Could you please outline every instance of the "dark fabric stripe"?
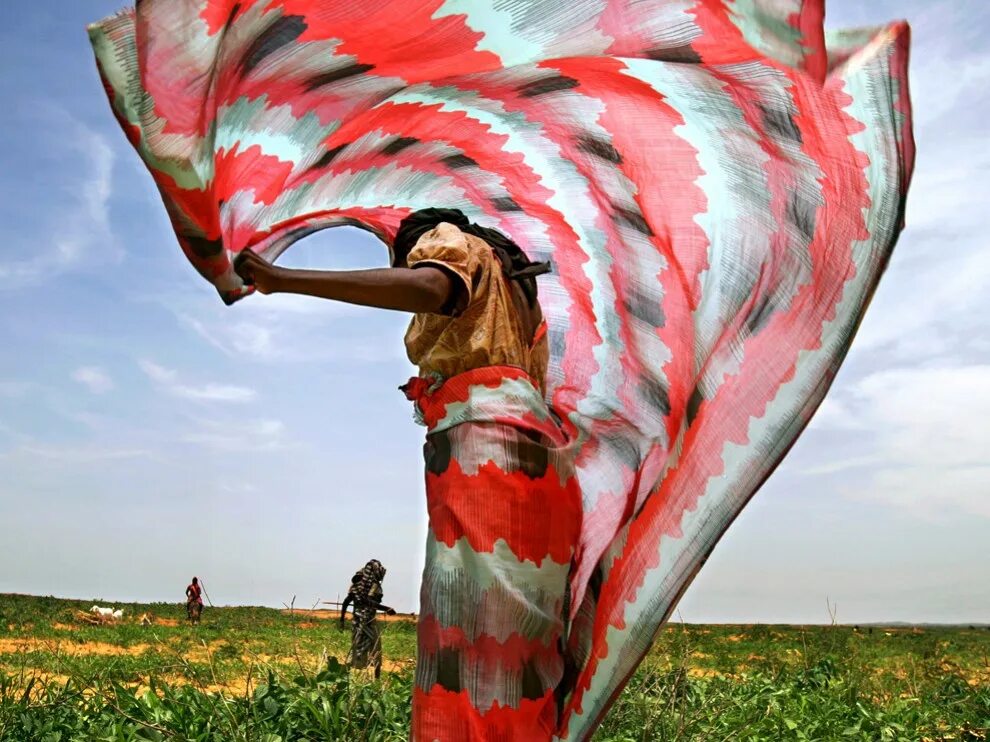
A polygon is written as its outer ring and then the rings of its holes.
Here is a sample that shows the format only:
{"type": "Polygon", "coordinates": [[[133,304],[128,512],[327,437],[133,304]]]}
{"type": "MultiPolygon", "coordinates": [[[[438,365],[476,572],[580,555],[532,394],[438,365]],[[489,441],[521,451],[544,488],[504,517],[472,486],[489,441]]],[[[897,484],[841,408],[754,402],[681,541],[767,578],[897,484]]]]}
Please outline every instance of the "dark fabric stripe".
{"type": "Polygon", "coordinates": [[[224,28],[225,33],[229,29],[235,20],[241,9],[241,3],[237,2],[232,6],[231,11],[225,23],[224,28]]]}
{"type": "Polygon", "coordinates": [[[222,253],[223,249],[222,241],[218,239],[209,239],[204,237],[194,236],[184,236],[182,239],[184,240],[193,254],[202,259],[208,259],[216,256],[222,253]]]}
{"type": "Polygon", "coordinates": [[[455,169],[474,167],[478,165],[477,161],[466,155],[460,154],[456,154],[445,157],[441,160],[448,168],[455,169]]]}
{"type": "Polygon", "coordinates": [[[696,418],[704,399],[699,388],[695,387],[689,399],[686,411],[686,420],[689,427],[696,418]]]}
{"type": "Polygon", "coordinates": [[[631,288],[624,300],[624,305],[629,314],[650,326],[659,329],[665,325],[665,318],[661,302],[655,295],[644,293],[635,289],[631,288]]]}
{"type": "Polygon", "coordinates": [[[579,149],[617,165],[623,162],[622,156],[608,140],[590,135],[581,135],[577,140],[579,149]]]}
{"type": "Polygon", "coordinates": [[[688,44],[676,47],[664,47],[652,49],[646,52],[646,56],[650,59],[667,62],[684,63],[691,63],[696,64],[702,61],[701,57],[695,49],[688,44]]]}
{"type": "Polygon", "coordinates": [[[306,83],[306,90],[310,92],[320,87],[334,83],[345,79],[363,74],[374,69],[374,65],[368,64],[353,63],[315,76],[306,83]]]}
{"type": "Polygon", "coordinates": [[[645,219],[639,212],[617,206],[613,206],[614,210],[613,219],[617,222],[629,226],[647,236],[652,237],[654,233],[645,219]]]}
{"type": "Polygon", "coordinates": [[[576,88],[580,83],[576,79],[560,75],[548,77],[533,81],[520,86],[517,90],[522,97],[534,97],[546,94],[576,88]]]}
{"type": "Polygon", "coordinates": [[[758,108],[761,112],[762,122],[765,130],[779,139],[790,140],[800,145],[803,141],[803,137],[791,114],[786,110],[765,104],[757,103],[758,108]]]}
{"type": "Polygon", "coordinates": [[[394,155],[419,142],[420,140],[414,137],[397,137],[382,149],[382,154],[387,155],[394,155]]]}
{"type": "Polygon", "coordinates": [[[806,240],[810,242],[814,238],[815,228],[815,219],[816,207],[809,201],[795,191],[791,195],[788,201],[786,212],[787,217],[795,226],[806,240]]]}
{"type": "Polygon", "coordinates": [[[278,18],[267,28],[258,35],[245,54],[240,65],[242,74],[248,74],[267,57],[279,49],[292,43],[306,30],[307,26],[303,17],[291,15],[278,18]]]}
{"type": "Polygon", "coordinates": [[[330,165],[331,163],[349,144],[345,143],[338,146],[328,151],[317,160],[309,169],[312,170],[324,168],[330,165]]]}
{"type": "Polygon", "coordinates": [[[499,197],[491,200],[493,206],[498,210],[503,212],[522,211],[522,208],[510,197],[499,197]]]}

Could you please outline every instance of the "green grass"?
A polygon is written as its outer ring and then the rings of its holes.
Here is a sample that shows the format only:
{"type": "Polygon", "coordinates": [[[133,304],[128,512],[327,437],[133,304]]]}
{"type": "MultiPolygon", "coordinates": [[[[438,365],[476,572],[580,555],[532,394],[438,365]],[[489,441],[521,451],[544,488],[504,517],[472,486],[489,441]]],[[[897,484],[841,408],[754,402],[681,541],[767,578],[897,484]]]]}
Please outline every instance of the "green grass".
{"type": "MultiPolygon", "coordinates": [[[[383,638],[387,671],[379,682],[341,667],[350,638],[331,621],[264,608],[207,609],[200,627],[185,626],[180,605],[124,605],[127,621],[111,626],[88,626],[74,614],[95,602],[0,595],[0,741],[135,740],[403,740],[407,734],[416,630],[411,622],[385,623],[383,638]],[[136,618],[145,612],[156,619],[152,626],[138,625],[136,618]]],[[[751,626],[671,626],[666,628],[595,738],[604,742],[694,740],[986,740],[990,716],[990,631],[978,629],[751,626]]]]}

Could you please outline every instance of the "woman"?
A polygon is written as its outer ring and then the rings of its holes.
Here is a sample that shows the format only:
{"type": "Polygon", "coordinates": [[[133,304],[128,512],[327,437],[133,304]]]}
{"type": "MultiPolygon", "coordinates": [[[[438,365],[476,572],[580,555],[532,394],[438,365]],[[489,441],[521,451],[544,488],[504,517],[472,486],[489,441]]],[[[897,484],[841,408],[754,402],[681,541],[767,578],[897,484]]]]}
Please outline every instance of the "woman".
{"type": "Polygon", "coordinates": [[[395,610],[388,606],[382,604],[383,594],[382,582],[387,571],[379,560],[373,559],[353,575],[348,593],[340,608],[339,627],[344,629],[347,607],[353,605],[352,641],[349,659],[353,668],[361,670],[373,664],[375,677],[380,677],[382,666],[382,656],[381,637],[377,621],[377,612],[383,611],[390,615],[395,615],[395,610]]]}
{"type": "Polygon", "coordinates": [[[565,448],[567,441],[543,399],[549,350],[534,277],[549,270],[548,264],[534,263],[503,234],[471,223],[456,209],[425,209],[403,219],[392,246],[392,268],[334,272],[290,270],[273,266],[249,251],[242,254],[237,272],[261,293],[294,293],[415,313],[404,342],[410,359],[421,372],[402,387],[428,431],[425,449],[429,534],[419,616],[416,685],[413,702],[413,739],[549,739],[555,730],[565,674],[564,645],[568,571],[580,528],[578,490],[565,448]]]}
{"type": "Polygon", "coordinates": [[[198,581],[198,577],[194,576],[185,591],[187,616],[190,622],[194,624],[198,624],[203,610],[202,591],[198,581]]]}

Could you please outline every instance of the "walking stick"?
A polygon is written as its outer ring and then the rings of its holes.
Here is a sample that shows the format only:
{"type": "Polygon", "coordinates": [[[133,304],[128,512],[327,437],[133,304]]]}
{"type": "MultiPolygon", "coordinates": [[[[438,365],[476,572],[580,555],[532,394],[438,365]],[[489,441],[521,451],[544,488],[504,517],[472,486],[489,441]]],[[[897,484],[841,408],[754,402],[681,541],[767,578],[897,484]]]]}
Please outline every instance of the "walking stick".
{"type": "Polygon", "coordinates": [[[206,590],[204,581],[201,578],[199,582],[204,594],[206,597],[210,607],[214,607],[206,590]]]}

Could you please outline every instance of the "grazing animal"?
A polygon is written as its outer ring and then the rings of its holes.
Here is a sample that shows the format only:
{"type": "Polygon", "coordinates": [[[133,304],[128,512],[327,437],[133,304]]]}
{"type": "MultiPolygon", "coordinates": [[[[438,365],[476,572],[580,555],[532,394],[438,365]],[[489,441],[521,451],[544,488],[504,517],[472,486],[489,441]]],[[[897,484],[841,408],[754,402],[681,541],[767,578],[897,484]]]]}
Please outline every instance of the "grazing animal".
{"type": "Polygon", "coordinates": [[[123,616],[123,609],[116,609],[94,605],[90,608],[89,612],[102,619],[121,620],[123,616]]]}

